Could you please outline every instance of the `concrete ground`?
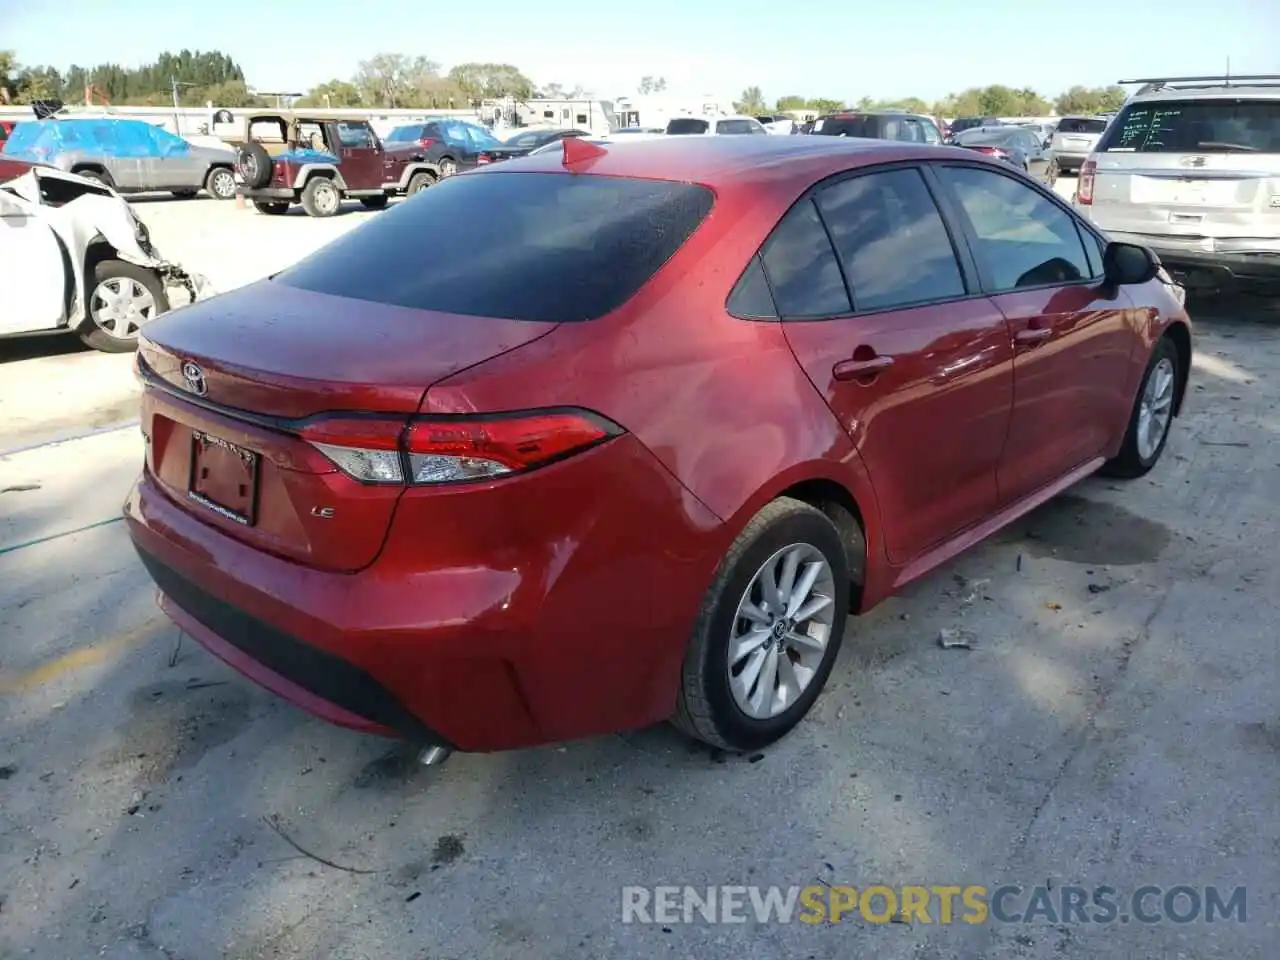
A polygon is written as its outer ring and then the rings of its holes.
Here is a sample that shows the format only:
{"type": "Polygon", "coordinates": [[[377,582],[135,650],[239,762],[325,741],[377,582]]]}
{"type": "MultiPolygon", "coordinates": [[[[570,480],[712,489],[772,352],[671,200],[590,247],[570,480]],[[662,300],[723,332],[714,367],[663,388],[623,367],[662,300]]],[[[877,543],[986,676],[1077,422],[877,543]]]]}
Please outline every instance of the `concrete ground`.
{"type": "MultiPolygon", "coordinates": [[[[142,455],[136,425],[64,439],[130,419],[128,358],[92,355],[53,343],[12,347],[0,365],[0,958],[432,958],[884,958],[1275,958],[1280,857],[1280,513],[1280,329],[1275,311],[1225,302],[1200,309],[1194,386],[1159,467],[1130,484],[1091,479],[852,624],[826,693],[794,735],[754,758],[708,754],[665,727],[522,752],[460,756],[423,771],[387,743],[324,725],[243,681],[164,621],[117,517],[142,455]],[[874,924],[852,914],[839,925],[622,924],[622,887],[636,885],[874,885],[1112,885],[1123,899],[1142,885],[1247,888],[1246,922],[937,924],[874,924]],[[974,650],[939,648],[942,628],[971,631],[974,650]]],[[[139,204],[159,245],[226,288],[272,271],[368,214],[317,221],[266,218],[209,201],[139,204]]]]}

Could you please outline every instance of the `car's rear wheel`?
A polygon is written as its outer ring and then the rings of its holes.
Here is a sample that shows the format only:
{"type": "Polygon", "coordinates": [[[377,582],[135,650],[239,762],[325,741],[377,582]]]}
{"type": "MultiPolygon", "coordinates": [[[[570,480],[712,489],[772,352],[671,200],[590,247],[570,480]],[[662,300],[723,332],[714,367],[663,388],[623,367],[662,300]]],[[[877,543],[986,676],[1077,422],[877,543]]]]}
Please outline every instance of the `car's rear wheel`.
{"type": "Polygon", "coordinates": [[[407,196],[412,196],[433,185],[436,181],[432,174],[425,172],[421,172],[412,176],[407,186],[406,193],[407,196]]]}
{"type": "Polygon", "coordinates": [[[457,173],[457,165],[455,159],[448,157],[444,157],[439,160],[437,165],[442,179],[451,176],[457,173]]]}
{"type": "Polygon", "coordinates": [[[1103,472],[1110,476],[1129,479],[1143,476],[1153,468],[1161,455],[1167,442],[1180,379],[1186,374],[1180,368],[1178,352],[1169,337],[1163,337],[1154,348],[1133,407],[1120,453],[1103,467],[1103,472]]]}
{"type": "Polygon", "coordinates": [[[369,196],[360,198],[360,202],[366,209],[377,210],[385,208],[388,203],[388,198],[385,194],[378,196],[369,196]]]}
{"type": "Polygon", "coordinates": [[[301,200],[304,209],[310,217],[329,217],[337,213],[341,206],[341,191],[331,179],[321,176],[313,176],[307,183],[302,191],[301,200]]]}
{"type": "Polygon", "coordinates": [[[219,167],[209,171],[205,183],[205,190],[216,200],[230,200],[236,197],[236,186],[234,174],[229,168],[219,167]]]}
{"type": "Polygon", "coordinates": [[[87,345],[99,351],[115,353],[136,350],[138,335],[144,325],[170,308],[162,279],[153,270],[119,260],[103,260],[95,265],[86,304],[86,315],[77,332],[87,345]]]}
{"type": "Polygon", "coordinates": [[[720,564],[697,617],[686,654],[674,723],[692,736],[714,746],[735,750],[756,750],[784,736],[806,715],[824,686],[840,647],[848,611],[850,583],[846,550],[837,527],[823,512],[796,499],[780,498],[766,505],[736,538],[720,564]]]}
{"type": "Polygon", "coordinates": [[[291,203],[285,201],[254,201],[253,206],[260,214],[278,216],[287,214],[291,203]]]}

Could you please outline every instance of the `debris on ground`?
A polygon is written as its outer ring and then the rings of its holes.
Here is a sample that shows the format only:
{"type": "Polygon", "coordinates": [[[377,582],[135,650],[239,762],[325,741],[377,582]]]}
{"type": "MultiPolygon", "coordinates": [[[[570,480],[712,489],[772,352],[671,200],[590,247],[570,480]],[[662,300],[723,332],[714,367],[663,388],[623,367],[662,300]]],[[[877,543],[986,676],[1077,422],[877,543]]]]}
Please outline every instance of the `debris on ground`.
{"type": "Polygon", "coordinates": [[[1089,583],[1087,587],[1089,594],[1099,594],[1107,591],[1111,589],[1111,586],[1107,584],[1089,583]]]}
{"type": "Polygon", "coordinates": [[[1046,608],[1050,610],[1059,611],[1063,609],[1062,605],[1055,601],[1050,601],[1045,604],[1046,608]]]}
{"type": "Polygon", "coordinates": [[[1199,440],[1200,444],[1204,446],[1221,447],[1248,448],[1250,444],[1244,441],[1219,441],[1199,440]]]}
{"type": "Polygon", "coordinates": [[[938,644],[942,649],[955,649],[974,650],[977,644],[976,634],[970,631],[954,628],[942,628],[939,633],[938,644]]]}

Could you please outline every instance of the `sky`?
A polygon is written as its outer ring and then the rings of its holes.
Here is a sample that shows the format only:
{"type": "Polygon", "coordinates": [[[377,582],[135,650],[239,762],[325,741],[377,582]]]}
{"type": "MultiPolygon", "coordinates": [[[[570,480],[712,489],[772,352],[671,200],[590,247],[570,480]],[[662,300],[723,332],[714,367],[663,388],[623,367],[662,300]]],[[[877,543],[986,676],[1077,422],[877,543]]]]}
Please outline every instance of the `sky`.
{"type": "Polygon", "coordinates": [[[746,87],[759,85],[768,101],[789,94],[850,100],[918,96],[930,101],[961,89],[995,83],[1033,88],[1051,98],[1071,85],[1101,86],[1132,77],[1221,74],[1230,58],[1231,73],[1280,73],[1280,0],[1067,0],[1059,3],[1018,0],[904,0],[856,5],[845,0],[702,0],[650,0],[629,4],[582,0],[535,3],[512,0],[443,4],[380,0],[278,0],[219,8],[189,0],[0,0],[0,49],[13,49],[20,63],[65,66],[113,61],[130,67],[152,60],[164,49],[221,49],[241,64],[252,87],[275,92],[301,92],[329,78],[349,78],[360,61],[380,52],[424,55],[445,67],[468,61],[513,63],[537,84],[580,85],[604,100],[634,93],[642,75],[665,76],[671,94],[737,99],[746,87]]]}

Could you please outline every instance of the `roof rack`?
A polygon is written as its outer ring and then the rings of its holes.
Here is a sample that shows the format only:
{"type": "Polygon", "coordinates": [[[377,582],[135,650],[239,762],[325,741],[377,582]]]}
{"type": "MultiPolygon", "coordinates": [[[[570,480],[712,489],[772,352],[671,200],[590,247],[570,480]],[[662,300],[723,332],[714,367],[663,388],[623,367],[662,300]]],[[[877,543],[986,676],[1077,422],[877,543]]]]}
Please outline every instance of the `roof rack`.
{"type": "Polygon", "coordinates": [[[1280,86],[1280,75],[1231,75],[1153,78],[1144,78],[1116,81],[1121,85],[1142,84],[1135,96],[1163,89],[1202,89],[1210,87],[1230,87],[1238,85],[1253,86],[1280,86]],[[1185,88],[1182,84],[1193,84],[1185,88]]]}

